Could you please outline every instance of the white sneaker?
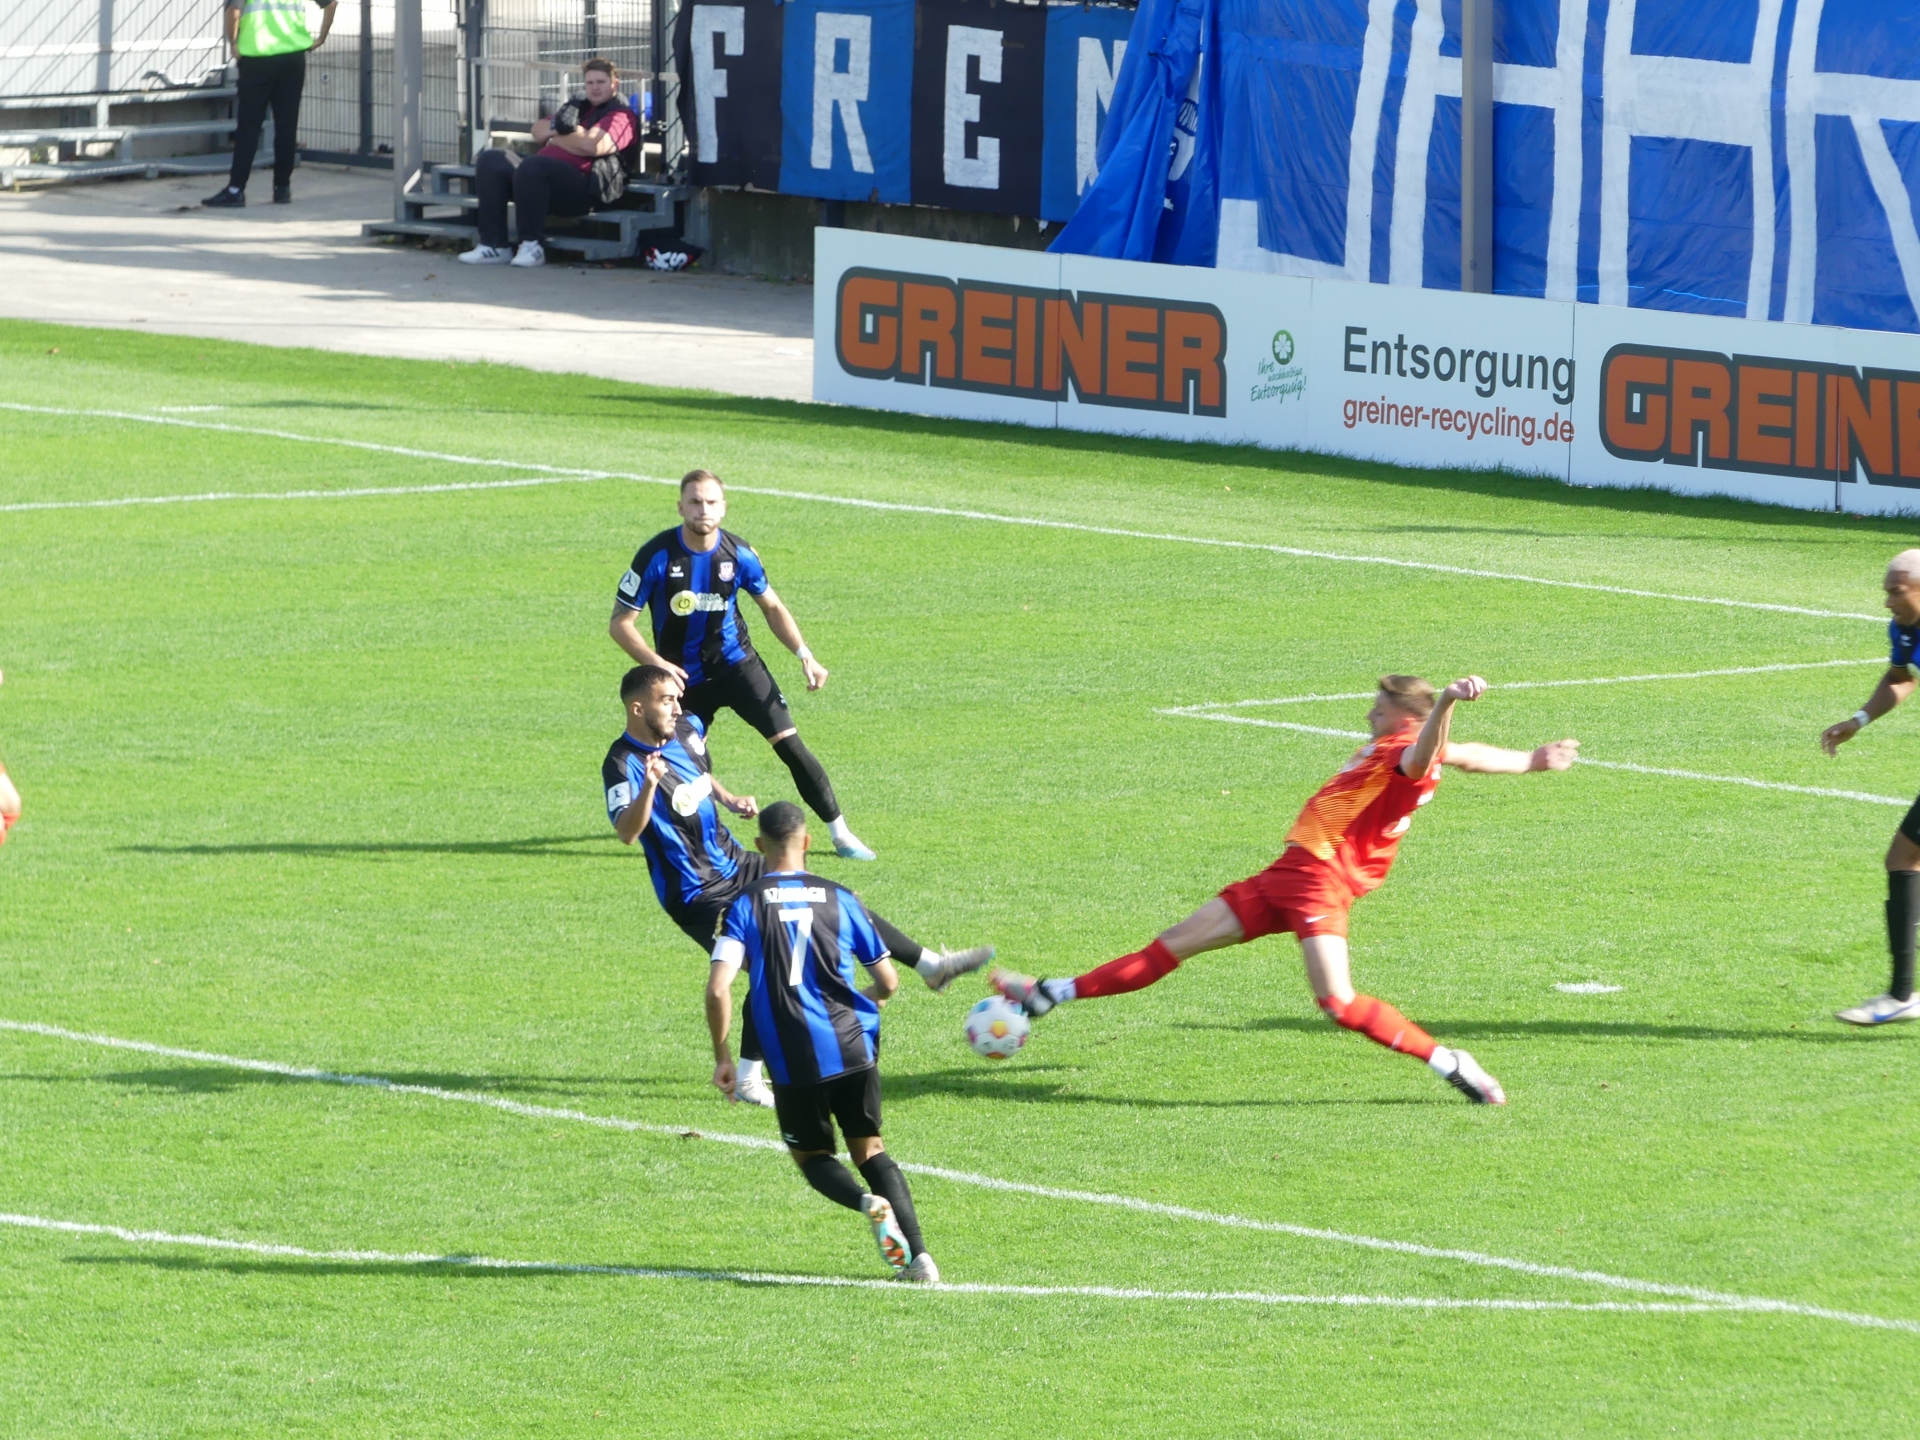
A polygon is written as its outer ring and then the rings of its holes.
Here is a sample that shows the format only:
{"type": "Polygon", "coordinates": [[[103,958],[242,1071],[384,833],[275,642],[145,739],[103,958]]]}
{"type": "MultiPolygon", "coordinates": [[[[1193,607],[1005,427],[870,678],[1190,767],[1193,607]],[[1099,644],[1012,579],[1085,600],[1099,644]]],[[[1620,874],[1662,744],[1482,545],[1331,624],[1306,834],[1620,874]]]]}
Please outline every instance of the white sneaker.
{"type": "Polygon", "coordinates": [[[1043,980],[1005,969],[997,969],[989,976],[989,984],[1007,1001],[1022,1008],[1029,1017],[1036,1018],[1044,1015],[1054,1007],[1055,1002],[1045,989],[1043,980]]]}
{"type": "Polygon", "coordinates": [[[475,265],[490,265],[511,263],[512,257],[511,248],[477,244],[474,248],[462,253],[457,257],[460,263],[475,265]]]}
{"type": "Polygon", "coordinates": [[[523,241],[509,263],[515,267],[528,268],[542,266],[547,263],[542,243],[535,241],[523,241]]]}
{"type": "Polygon", "coordinates": [[[942,952],[935,963],[937,967],[932,975],[922,975],[930,989],[937,993],[944,991],[955,978],[973,972],[992,959],[995,953],[994,947],[986,946],[955,952],[942,952]]]}
{"type": "Polygon", "coordinates": [[[775,1102],[773,1093],[763,1073],[757,1072],[750,1076],[737,1079],[734,1095],[736,1101],[753,1104],[765,1108],[774,1108],[775,1102]]]}
{"type": "Polygon", "coordinates": [[[905,1235],[898,1223],[890,1203],[884,1197],[868,1192],[862,1199],[862,1209],[871,1224],[874,1236],[882,1257],[898,1276],[903,1276],[909,1268],[911,1258],[905,1235]]]}
{"type": "Polygon", "coordinates": [[[925,1252],[914,1258],[912,1262],[898,1277],[903,1282],[922,1284],[940,1284],[941,1278],[939,1270],[931,1255],[925,1252]]]}
{"type": "Polygon", "coordinates": [[[1864,1001],[1860,1005],[1836,1012],[1836,1018],[1843,1022],[1860,1026],[1872,1026],[1920,1018],[1920,993],[1905,1001],[1896,1000],[1889,993],[1864,1001]]]}
{"type": "Polygon", "coordinates": [[[1456,1065],[1453,1073],[1446,1077],[1450,1083],[1475,1102],[1503,1106],[1506,1102],[1504,1091],[1497,1081],[1480,1066],[1469,1053],[1459,1049],[1451,1050],[1456,1065]]]}

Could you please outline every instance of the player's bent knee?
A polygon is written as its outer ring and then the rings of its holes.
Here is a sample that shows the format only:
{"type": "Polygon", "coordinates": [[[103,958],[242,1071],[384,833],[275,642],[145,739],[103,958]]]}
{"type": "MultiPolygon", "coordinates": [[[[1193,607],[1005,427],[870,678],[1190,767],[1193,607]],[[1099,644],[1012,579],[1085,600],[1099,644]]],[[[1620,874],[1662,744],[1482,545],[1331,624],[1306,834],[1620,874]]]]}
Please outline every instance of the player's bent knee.
{"type": "Polygon", "coordinates": [[[796,1147],[788,1147],[790,1156],[798,1166],[804,1169],[809,1162],[815,1159],[830,1155],[833,1152],[822,1150],[803,1150],[796,1147]]]}

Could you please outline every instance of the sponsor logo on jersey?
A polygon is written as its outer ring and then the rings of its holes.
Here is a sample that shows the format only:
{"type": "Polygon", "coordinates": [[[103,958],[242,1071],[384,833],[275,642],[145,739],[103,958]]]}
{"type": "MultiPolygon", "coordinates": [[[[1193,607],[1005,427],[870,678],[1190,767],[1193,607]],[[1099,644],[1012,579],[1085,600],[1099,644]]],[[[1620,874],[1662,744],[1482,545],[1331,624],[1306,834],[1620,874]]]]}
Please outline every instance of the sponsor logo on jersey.
{"type": "Polygon", "coordinates": [[[708,612],[724,612],[727,608],[727,599],[715,593],[683,590],[674,594],[669,607],[674,615],[684,617],[697,611],[708,612]]]}
{"type": "Polygon", "coordinates": [[[1045,400],[1077,399],[1081,403],[1219,417],[1227,414],[1226,375],[1227,324],[1219,308],[1201,302],[1101,293],[1043,289],[855,267],[842,276],[836,303],[835,355],[843,371],[856,377],[1045,400]]]}
{"type": "Polygon", "coordinates": [[[620,580],[618,588],[620,593],[630,597],[636,595],[641,583],[639,575],[634,570],[628,569],[620,580]]]}
{"type": "Polygon", "coordinates": [[[1603,362],[1599,398],[1602,441],[1610,454],[1623,460],[1832,480],[1861,466],[1872,481],[1911,487],[1920,483],[1920,372],[1840,365],[1800,359],[1738,355],[1624,343],[1609,350],[1603,362]]]}
{"type": "Polygon", "coordinates": [[[690,817],[698,812],[703,802],[708,799],[712,791],[712,776],[703,774],[693,779],[682,783],[673,792],[670,803],[675,813],[683,817],[690,817]]]}
{"type": "Polygon", "coordinates": [[[669,578],[677,579],[685,578],[685,571],[684,566],[680,563],[676,562],[671,564],[668,573],[669,578]]]}

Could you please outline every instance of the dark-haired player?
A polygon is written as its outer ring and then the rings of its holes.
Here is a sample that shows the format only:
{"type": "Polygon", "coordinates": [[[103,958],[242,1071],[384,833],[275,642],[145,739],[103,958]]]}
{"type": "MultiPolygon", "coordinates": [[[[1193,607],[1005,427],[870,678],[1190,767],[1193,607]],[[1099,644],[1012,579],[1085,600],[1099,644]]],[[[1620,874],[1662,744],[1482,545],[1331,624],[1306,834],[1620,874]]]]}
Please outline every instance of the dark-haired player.
{"type": "Polygon", "coordinates": [[[1000,970],[991,979],[1001,994],[1038,1016],[1065,1002],[1138,990],[1166,976],[1190,956],[1288,930],[1298,936],[1310,985],[1320,1006],[1337,1024],[1419,1059],[1477,1103],[1505,1104],[1504,1090],[1465,1051],[1442,1046],[1388,1003],[1353,991],[1346,936],[1349,906],[1384,880],[1416,810],[1433,798],[1444,764],[1476,773],[1501,774],[1567,770],[1577,758],[1578,741],[1562,739],[1526,752],[1448,740],[1452,706],[1483,695],[1487,684],[1477,676],[1455,681],[1436,700],[1432,686],[1415,676],[1384,676],[1367,719],[1373,738],[1307,802],[1288,834],[1285,851],[1266,871],[1234,884],[1142,950],[1109,962],[1072,980],[1043,980],[1000,970]]]}
{"type": "Polygon", "coordinates": [[[764,856],[764,871],[727,907],[713,951],[705,1008],[716,1060],[713,1083],[731,1096],[739,1085],[728,1039],[732,1017],[732,980],[742,967],[750,978],[745,1010],[765,1059],[783,1140],[809,1184],[830,1199],[867,1217],[883,1258],[904,1281],[938,1283],[939,1269],[926,1249],[906,1179],[881,1140],[881,1085],[877,1065],[881,1005],[897,991],[898,981],[879,927],[853,892],[804,868],[810,840],[802,810],[789,802],[777,802],[761,813],[756,846],[764,856]],[[835,1123],[870,1192],[836,1159],[835,1123]],[[873,978],[870,990],[855,988],[861,967],[873,978]]]}
{"type": "MultiPolygon", "coordinates": [[[[1920,922],[1920,802],[1917,798],[1896,830],[1885,858],[1888,889],[1885,912],[1892,966],[1888,992],[1836,1013],[1839,1020],[1864,1027],[1920,1019],[1920,998],[1914,995],[1916,922],[1920,922]]],[[[1900,705],[1920,683],[1920,549],[1909,549],[1892,558],[1883,580],[1891,649],[1889,667],[1864,706],[1848,719],[1826,728],[1819,742],[1829,756],[1868,725],[1900,705]]]]}
{"type": "Polygon", "coordinates": [[[708,728],[719,709],[730,709],[765,738],[789,770],[801,797],[829,827],[838,856],[868,862],[876,856],[847,826],[825,770],[799,737],[783,694],[754,647],[736,603],[740,590],[754,597],[775,636],[799,658],[809,691],[821,689],[830,675],[806,646],[796,621],[772,588],[759,557],[742,539],[721,527],[727,508],[723,483],[708,470],[693,470],[681,480],[678,508],[682,524],[656,535],[639,550],[620,581],[609,626],[610,637],[637,663],[665,668],[686,686],[682,707],[708,728]],[[651,611],[652,644],[641,636],[637,617],[643,609],[651,611]]]}
{"type": "Polygon", "coordinates": [[[9,830],[21,814],[22,805],[20,797],[9,776],[3,763],[0,763],[0,844],[4,844],[9,830]]]}
{"type": "MultiPolygon", "coordinates": [[[[710,953],[721,915],[760,874],[761,856],[743,851],[717,813],[720,805],[745,818],[759,813],[753,797],[735,797],[714,778],[701,718],[682,712],[680,679],[660,667],[640,666],[629,670],[620,684],[627,725],[606,754],[602,777],[609,817],[622,844],[641,842],[658,901],[669,917],[706,953],[710,953]]],[[[876,916],[892,955],[915,969],[936,992],[991,959],[990,947],[937,955],[876,916]]],[[[754,1059],[744,1063],[736,1097],[769,1107],[773,1102],[754,1059]]]]}

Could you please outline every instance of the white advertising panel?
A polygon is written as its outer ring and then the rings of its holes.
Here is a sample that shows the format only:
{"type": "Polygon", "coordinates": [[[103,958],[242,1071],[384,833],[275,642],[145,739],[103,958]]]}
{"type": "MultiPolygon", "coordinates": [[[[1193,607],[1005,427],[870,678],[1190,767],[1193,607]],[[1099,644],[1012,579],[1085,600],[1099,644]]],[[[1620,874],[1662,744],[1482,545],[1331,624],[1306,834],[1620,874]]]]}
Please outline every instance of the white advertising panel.
{"type": "Polygon", "coordinates": [[[1095,259],[824,229],[816,232],[815,398],[870,408],[1152,437],[1294,448],[1419,466],[1510,469],[1593,485],[1651,485],[1683,493],[1716,493],[1799,507],[1883,513],[1920,508],[1920,336],[1095,259]]]}

